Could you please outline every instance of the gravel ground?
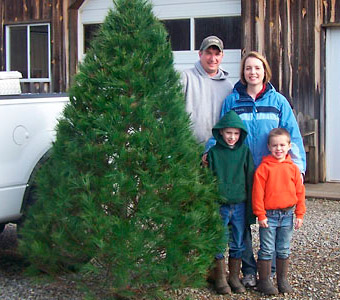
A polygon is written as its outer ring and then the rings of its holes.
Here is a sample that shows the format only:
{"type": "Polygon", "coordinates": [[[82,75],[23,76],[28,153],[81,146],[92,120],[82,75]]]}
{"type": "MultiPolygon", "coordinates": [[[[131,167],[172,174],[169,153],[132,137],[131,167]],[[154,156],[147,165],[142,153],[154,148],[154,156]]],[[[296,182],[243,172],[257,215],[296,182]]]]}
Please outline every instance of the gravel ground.
{"type": "MultiPolygon", "coordinates": [[[[248,289],[246,294],[227,296],[218,295],[210,288],[197,290],[189,289],[178,290],[168,294],[172,299],[187,300],[189,295],[196,300],[220,300],[228,299],[251,300],[277,299],[302,300],[331,300],[340,299],[340,201],[316,200],[307,200],[307,211],[303,227],[293,234],[291,259],[292,263],[289,274],[290,282],[294,289],[294,293],[288,295],[271,296],[263,296],[254,289],[248,289]]],[[[0,235],[0,300],[52,299],[57,300],[73,300],[84,299],[73,283],[65,280],[49,283],[41,283],[33,282],[30,278],[23,274],[24,266],[23,259],[16,253],[16,230],[14,225],[8,225],[4,233],[0,235]]],[[[258,225],[253,226],[254,249],[256,253],[258,247],[258,225]]]]}
{"type": "Polygon", "coordinates": [[[70,282],[62,280],[56,282],[46,283],[46,279],[43,284],[38,278],[34,281],[24,274],[25,264],[24,259],[16,252],[17,244],[16,225],[8,224],[3,232],[0,236],[0,300],[26,300],[31,299],[43,300],[47,299],[60,300],[76,300],[84,299],[76,288],[73,282],[70,282]]]}

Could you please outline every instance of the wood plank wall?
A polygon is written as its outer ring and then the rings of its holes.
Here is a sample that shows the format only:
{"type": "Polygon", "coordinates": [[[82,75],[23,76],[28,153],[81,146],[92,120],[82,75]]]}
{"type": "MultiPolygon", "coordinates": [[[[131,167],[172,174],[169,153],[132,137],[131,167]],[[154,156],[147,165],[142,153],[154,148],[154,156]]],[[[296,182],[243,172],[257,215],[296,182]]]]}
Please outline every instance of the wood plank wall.
{"type": "Polygon", "coordinates": [[[244,51],[256,50],[265,55],[272,69],[273,75],[272,82],[276,89],[285,95],[297,111],[314,116],[317,112],[318,103],[314,102],[314,97],[315,91],[314,80],[309,80],[315,77],[315,35],[314,31],[315,15],[315,3],[318,1],[303,0],[297,1],[281,0],[260,0],[248,1],[244,0],[242,3],[242,10],[244,22],[244,51]]]}
{"type": "Polygon", "coordinates": [[[24,89],[33,92],[62,92],[66,90],[67,84],[67,70],[66,57],[67,49],[65,49],[65,41],[67,38],[67,32],[65,32],[64,21],[64,5],[68,5],[68,0],[1,0],[0,5],[1,22],[0,37],[0,62],[1,70],[5,70],[4,27],[11,24],[27,24],[41,22],[46,22],[50,23],[51,33],[51,65],[52,79],[51,84],[46,83],[42,84],[25,84],[24,89]]]}
{"type": "Polygon", "coordinates": [[[70,0],[68,11],[69,36],[69,42],[70,40],[69,47],[69,83],[72,84],[73,80],[73,76],[76,74],[78,65],[78,46],[77,42],[78,36],[78,11],[81,6],[84,2],[86,0],[70,0]]]}
{"type": "Polygon", "coordinates": [[[336,26],[339,26],[340,22],[340,1],[336,0],[326,0],[328,1],[323,1],[324,6],[323,23],[326,25],[330,25],[332,24],[336,26]]]}

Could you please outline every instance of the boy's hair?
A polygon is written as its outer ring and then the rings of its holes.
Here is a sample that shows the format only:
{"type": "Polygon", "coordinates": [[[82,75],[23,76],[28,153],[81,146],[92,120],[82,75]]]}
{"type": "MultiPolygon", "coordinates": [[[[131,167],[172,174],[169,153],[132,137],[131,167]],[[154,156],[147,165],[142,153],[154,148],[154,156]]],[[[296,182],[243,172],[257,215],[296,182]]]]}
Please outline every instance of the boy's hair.
{"type": "Polygon", "coordinates": [[[291,138],[290,134],[286,129],[282,128],[275,128],[273,129],[269,132],[267,144],[269,145],[270,143],[271,138],[277,136],[283,135],[287,137],[289,143],[291,143],[291,138]]]}

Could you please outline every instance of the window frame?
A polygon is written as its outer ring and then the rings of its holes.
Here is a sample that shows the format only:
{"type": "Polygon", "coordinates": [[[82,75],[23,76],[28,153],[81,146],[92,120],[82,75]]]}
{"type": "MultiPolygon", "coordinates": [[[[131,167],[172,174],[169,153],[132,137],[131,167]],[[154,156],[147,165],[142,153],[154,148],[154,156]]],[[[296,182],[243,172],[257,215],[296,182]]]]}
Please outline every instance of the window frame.
{"type": "MultiPolygon", "coordinates": [[[[27,78],[20,79],[20,82],[51,82],[51,36],[50,23],[32,23],[28,24],[15,24],[5,25],[5,32],[6,36],[5,40],[6,52],[6,71],[11,71],[10,67],[11,58],[10,52],[11,54],[10,33],[10,28],[17,27],[26,27],[27,39],[27,78]],[[31,67],[30,46],[31,40],[30,36],[31,32],[30,28],[35,26],[47,26],[47,31],[48,35],[47,39],[49,44],[47,45],[48,49],[47,57],[48,61],[47,67],[48,67],[48,78],[31,78],[31,67]]],[[[11,70],[16,71],[18,70],[11,70]]]]}
{"type": "MultiPolygon", "coordinates": [[[[183,17],[173,18],[175,17],[164,18],[160,18],[161,21],[181,20],[190,20],[190,26],[189,30],[190,34],[190,49],[186,50],[174,50],[172,51],[176,53],[179,52],[189,52],[200,51],[197,49],[195,49],[196,30],[195,25],[195,19],[213,18],[230,17],[240,17],[240,15],[216,15],[212,16],[205,16],[203,17],[199,16],[183,17]]],[[[225,48],[224,50],[237,50],[235,49],[230,49],[225,48]]]]}
{"type": "MultiPolygon", "coordinates": [[[[213,16],[208,16],[200,17],[202,16],[180,17],[174,17],[160,18],[160,21],[184,20],[189,20],[189,27],[190,25],[189,32],[190,35],[189,40],[189,45],[190,49],[186,50],[171,50],[176,53],[179,52],[183,53],[184,52],[191,52],[198,51],[198,49],[195,49],[196,30],[195,25],[195,19],[214,18],[219,18],[238,17],[242,17],[239,15],[215,15],[213,16]]],[[[80,60],[84,59],[83,58],[86,54],[86,49],[85,45],[86,43],[85,30],[85,26],[92,25],[100,25],[103,23],[93,22],[94,23],[88,22],[90,23],[82,23],[80,34],[82,38],[81,37],[82,42],[81,46],[79,50],[80,54],[80,60]]],[[[232,49],[226,48],[223,50],[235,50],[237,49],[232,49]]]]}

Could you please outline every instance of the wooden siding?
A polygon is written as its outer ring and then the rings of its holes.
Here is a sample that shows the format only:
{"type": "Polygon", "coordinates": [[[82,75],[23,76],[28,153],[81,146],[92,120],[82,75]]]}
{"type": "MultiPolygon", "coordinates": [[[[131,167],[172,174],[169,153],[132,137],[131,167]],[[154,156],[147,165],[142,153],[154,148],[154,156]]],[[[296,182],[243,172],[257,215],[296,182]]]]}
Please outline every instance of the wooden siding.
{"type": "Polygon", "coordinates": [[[27,83],[23,84],[23,90],[27,92],[38,92],[42,93],[49,92],[62,92],[66,90],[67,84],[67,54],[67,49],[65,49],[65,41],[67,37],[65,34],[64,19],[64,4],[68,5],[68,1],[64,0],[2,0],[0,3],[1,23],[0,35],[0,62],[1,70],[5,70],[6,66],[5,63],[4,35],[5,25],[20,24],[28,24],[40,22],[47,22],[51,24],[51,83],[27,83]]]}
{"type": "Polygon", "coordinates": [[[323,7],[324,12],[323,17],[323,22],[326,26],[327,24],[329,25],[333,24],[339,26],[340,22],[340,1],[336,0],[326,0],[328,1],[323,1],[322,0],[324,9],[323,7]]]}
{"type": "Polygon", "coordinates": [[[317,115],[319,103],[315,102],[314,94],[317,92],[313,82],[310,79],[315,77],[315,44],[314,46],[315,1],[306,0],[302,1],[290,1],[257,0],[253,1],[242,1],[242,8],[244,23],[244,52],[255,50],[260,52],[265,55],[272,69],[273,76],[272,82],[277,90],[284,94],[294,107],[296,111],[313,116],[317,115]]]}

